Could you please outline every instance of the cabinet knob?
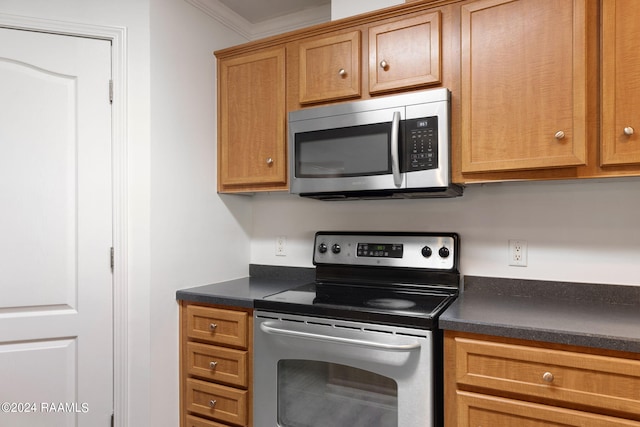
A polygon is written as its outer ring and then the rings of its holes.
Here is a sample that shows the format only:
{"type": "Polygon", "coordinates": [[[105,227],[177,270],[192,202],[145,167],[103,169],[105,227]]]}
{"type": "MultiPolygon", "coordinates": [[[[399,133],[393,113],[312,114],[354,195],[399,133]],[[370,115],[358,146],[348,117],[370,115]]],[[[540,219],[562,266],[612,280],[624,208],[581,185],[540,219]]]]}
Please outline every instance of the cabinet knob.
{"type": "Polygon", "coordinates": [[[273,158],[269,157],[266,160],[266,164],[270,166],[274,163],[274,162],[273,158]]]}
{"type": "Polygon", "coordinates": [[[210,369],[215,369],[218,363],[217,361],[211,361],[210,364],[210,369]]]}
{"type": "Polygon", "coordinates": [[[545,372],[542,377],[543,381],[544,381],[547,383],[552,383],[554,380],[554,375],[550,372],[545,372]]]}
{"type": "Polygon", "coordinates": [[[218,325],[214,323],[211,323],[209,326],[210,331],[215,331],[218,325]]]}
{"type": "Polygon", "coordinates": [[[634,134],[634,128],[629,126],[627,127],[625,127],[624,130],[625,135],[630,136],[634,134]]]}
{"type": "Polygon", "coordinates": [[[565,133],[563,131],[559,131],[555,133],[555,137],[557,140],[561,140],[565,138],[565,133]]]}
{"type": "Polygon", "coordinates": [[[339,75],[339,76],[343,77],[346,76],[347,73],[345,69],[343,68],[341,68],[338,73],[339,75]]]}
{"type": "Polygon", "coordinates": [[[210,408],[212,408],[212,410],[215,406],[217,402],[216,400],[210,400],[209,403],[210,408]]]}
{"type": "Polygon", "coordinates": [[[382,69],[385,70],[389,67],[389,63],[385,60],[384,59],[379,63],[381,64],[379,64],[382,69]]]}

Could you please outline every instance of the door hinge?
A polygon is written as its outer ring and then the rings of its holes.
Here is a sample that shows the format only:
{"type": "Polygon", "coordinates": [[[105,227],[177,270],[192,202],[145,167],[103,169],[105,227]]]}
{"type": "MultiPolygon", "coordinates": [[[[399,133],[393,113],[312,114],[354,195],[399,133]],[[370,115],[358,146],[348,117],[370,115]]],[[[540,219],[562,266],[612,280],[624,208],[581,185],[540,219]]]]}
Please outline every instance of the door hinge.
{"type": "Polygon", "coordinates": [[[110,249],[110,263],[111,271],[113,274],[114,268],[114,249],[112,246],[110,249]]]}
{"type": "Polygon", "coordinates": [[[109,80],[109,101],[111,105],[113,102],[113,80],[109,80]]]}

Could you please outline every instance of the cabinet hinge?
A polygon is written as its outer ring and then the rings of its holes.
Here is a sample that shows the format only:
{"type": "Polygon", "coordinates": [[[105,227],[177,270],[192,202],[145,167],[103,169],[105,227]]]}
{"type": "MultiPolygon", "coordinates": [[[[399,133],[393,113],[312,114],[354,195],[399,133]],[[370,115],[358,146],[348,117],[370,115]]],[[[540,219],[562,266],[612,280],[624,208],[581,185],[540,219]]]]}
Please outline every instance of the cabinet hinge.
{"type": "Polygon", "coordinates": [[[111,271],[113,274],[114,268],[114,249],[112,246],[110,249],[110,263],[111,271]]]}
{"type": "Polygon", "coordinates": [[[113,80],[109,80],[109,101],[111,105],[113,102],[113,80]]]}

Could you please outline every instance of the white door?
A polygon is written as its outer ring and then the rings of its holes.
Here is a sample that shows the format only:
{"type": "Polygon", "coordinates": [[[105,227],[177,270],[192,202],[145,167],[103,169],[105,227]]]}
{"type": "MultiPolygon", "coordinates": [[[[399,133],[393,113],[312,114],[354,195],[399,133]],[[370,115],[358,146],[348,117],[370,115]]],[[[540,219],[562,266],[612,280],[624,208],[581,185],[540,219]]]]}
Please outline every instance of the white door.
{"type": "Polygon", "coordinates": [[[111,70],[111,46],[109,41],[0,28],[0,405],[0,426],[24,427],[109,427],[113,405],[112,280],[110,257],[112,240],[111,136],[111,110],[108,92],[111,70]]]}

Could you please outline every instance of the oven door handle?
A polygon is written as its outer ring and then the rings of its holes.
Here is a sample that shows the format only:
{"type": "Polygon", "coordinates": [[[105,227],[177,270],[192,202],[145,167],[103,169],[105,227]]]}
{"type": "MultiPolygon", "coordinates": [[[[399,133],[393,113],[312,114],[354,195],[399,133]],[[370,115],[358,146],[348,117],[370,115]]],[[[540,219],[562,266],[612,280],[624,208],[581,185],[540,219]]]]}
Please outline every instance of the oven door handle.
{"type": "Polygon", "coordinates": [[[393,113],[391,133],[391,166],[394,183],[395,186],[399,188],[402,184],[402,176],[400,172],[400,159],[399,161],[400,154],[399,145],[400,123],[401,115],[400,117],[400,112],[396,111],[393,113]]]}
{"type": "Polygon", "coordinates": [[[260,329],[264,332],[269,334],[308,339],[312,340],[337,343],[389,351],[404,352],[420,349],[421,345],[419,342],[405,343],[399,344],[378,342],[369,340],[319,334],[313,332],[275,327],[264,322],[260,324],[260,329]]]}

